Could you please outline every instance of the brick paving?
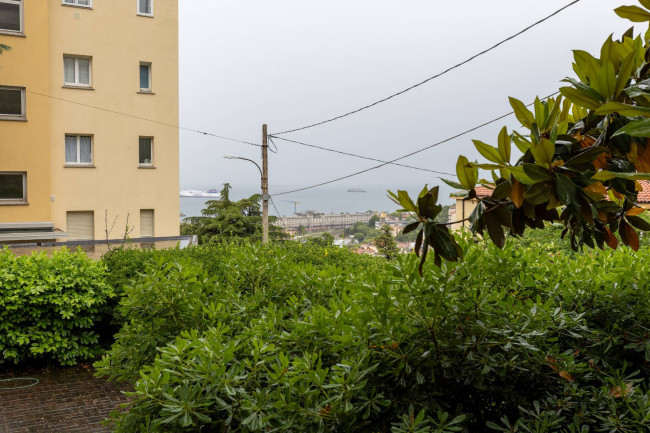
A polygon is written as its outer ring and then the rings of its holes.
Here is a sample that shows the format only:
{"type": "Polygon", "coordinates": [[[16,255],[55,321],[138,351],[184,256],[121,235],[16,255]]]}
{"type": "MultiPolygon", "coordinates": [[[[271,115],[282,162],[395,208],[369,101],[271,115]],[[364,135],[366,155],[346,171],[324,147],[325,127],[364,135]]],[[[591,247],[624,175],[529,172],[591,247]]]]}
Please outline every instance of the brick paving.
{"type": "MultiPolygon", "coordinates": [[[[0,390],[0,433],[32,433],[36,432],[95,433],[109,432],[111,430],[101,425],[100,421],[105,420],[113,409],[129,399],[120,392],[120,386],[94,377],[92,367],[88,365],[81,365],[76,367],[34,370],[23,372],[3,373],[0,369],[0,379],[27,376],[36,378],[41,382],[34,387],[17,390],[0,390]]],[[[28,384],[30,382],[1,382],[0,387],[5,387],[28,384]]]]}

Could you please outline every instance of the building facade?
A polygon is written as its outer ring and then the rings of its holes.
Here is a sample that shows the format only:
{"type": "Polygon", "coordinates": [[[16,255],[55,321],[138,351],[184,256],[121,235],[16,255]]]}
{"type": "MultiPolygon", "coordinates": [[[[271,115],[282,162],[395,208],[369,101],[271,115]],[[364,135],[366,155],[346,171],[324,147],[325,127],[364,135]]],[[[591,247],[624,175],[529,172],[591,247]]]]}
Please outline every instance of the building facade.
{"type": "Polygon", "coordinates": [[[302,227],[306,232],[348,228],[353,226],[359,222],[367,224],[375,213],[354,213],[332,214],[306,213],[301,215],[300,214],[288,217],[283,217],[278,220],[277,225],[289,229],[295,229],[302,227]]]}
{"type": "Polygon", "coordinates": [[[18,227],[50,222],[57,231],[46,240],[104,240],[108,229],[110,238],[120,238],[129,224],[132,238],[177,236],[179,232],[178,35],[178,0],[0,0],[0,43],[10,46],[11,50],[0,55],[0,242],[2,238],[1,226],[18,227]]]}

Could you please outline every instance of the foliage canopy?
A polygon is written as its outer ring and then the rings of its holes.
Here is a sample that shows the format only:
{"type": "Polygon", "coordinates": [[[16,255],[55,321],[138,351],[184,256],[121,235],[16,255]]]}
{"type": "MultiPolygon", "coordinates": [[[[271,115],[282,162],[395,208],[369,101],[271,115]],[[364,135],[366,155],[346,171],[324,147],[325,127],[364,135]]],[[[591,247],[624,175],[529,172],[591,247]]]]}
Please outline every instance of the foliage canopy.
{"type": "MultiPolygon", "coordinates": [[[[485,161],[472,163],[464,156],[459,156],[456,167],[457,180],[443,180],[446,184],[463,191],[467,200],[476,198],[475,186],[482,185],[493,190],[491,196],[479,199],[475,210],[468,219],[473,233],[487,234],[496,246],[503,247],[506,235],[522,236],[527,229],[543,228],[546,222],[561,222],[574,250],[584,246],[616,249],[620,241],[635,250],[640,246],[637,230],[650,230],[650,224],[638,216],[643,211],[636,202],[641,186],[638,181],[650,179],[650,33],[634,36],[632,27],[619,40],[607,39],[597,57],[580,50],[575,50],[573,68],[577,77],[563,80],[568,85],[559,89],[560,96],[534,100],[531,110],[518,99],[509,98],[514,112],[525,132],[500,130],[496,147],[474,139],[474,145],[485,161]],[[516,161],[512,161],[512,144],[523,154],[516,161]],[[491,179],[479,178],[479,170],[489,171],[491,179]]],[[[431,246],[437,265],[443,260],[458,261],[463,257],[462,250],[445,224],[435,222],[442,209],[438,202],[438,187],[425,187],[414,202],[405,191],[389,192],[390,197],[407,211],[417,216],[418,221],[406,227],[405,233],[419,229],[416,249],[423,263],[431,246]]],[[[642,6],[623,6],[615,10],[618,15],[636,22],[650,22],[650,1],[641,0],[642,6]]]]}

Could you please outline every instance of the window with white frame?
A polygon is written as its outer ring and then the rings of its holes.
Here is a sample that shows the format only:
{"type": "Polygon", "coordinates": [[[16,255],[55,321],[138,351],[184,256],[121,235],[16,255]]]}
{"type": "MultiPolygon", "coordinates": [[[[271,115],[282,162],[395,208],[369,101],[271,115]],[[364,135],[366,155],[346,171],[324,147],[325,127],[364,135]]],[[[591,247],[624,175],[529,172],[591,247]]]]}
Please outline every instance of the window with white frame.
{"type": "Polygon", "coordinates": [[[85,7],[92,7],[92,0],[62,0],[63,4],[67,5],[71,5],[85,7]]]}
{"type": "Polygon", "coordinates": [[[0,120],[25,120],[25,88],[8,86],[0,86],[0,120]]]}
{"type": "Polygon", "coordinates": [[[91,87],[91,57],[69,56],[64,56],[64,84],[70,86],[91,87]]]}
{"type": "Polygon", "coordinates": [[[0,32],[5,34],[18,33],[23,33],[23,0],[0,0],[0,32]]]}
{"type": "Polygon", "coordinates": [[[138,14],[140,15],[153,16],[153,0],[137,0],[138,4],[138,14]]]}
{"type": "Polygon", "coordinates": [[[66,165],[90,165],[93,163],[92,140],[92,136],[88,135],[65,135],[65,161],[66,165]]]}
{"type": "Polygon", "coordinates": [[[152,92],[152,70],[151,63],[141,62],[140,65],[140,92],[152,92]]]}
{"type": "Polygon", "coordinates": [[[0,172],[0,205],[5,204],[19,204],[26,203],[27,199],[27,189],[26,180],[27,174],[24,172],[0,172]]]}
{"type": "Polygon", "coordinates": [[[139,137],[139,166],[153,166],[153,137],[139,137]]]}

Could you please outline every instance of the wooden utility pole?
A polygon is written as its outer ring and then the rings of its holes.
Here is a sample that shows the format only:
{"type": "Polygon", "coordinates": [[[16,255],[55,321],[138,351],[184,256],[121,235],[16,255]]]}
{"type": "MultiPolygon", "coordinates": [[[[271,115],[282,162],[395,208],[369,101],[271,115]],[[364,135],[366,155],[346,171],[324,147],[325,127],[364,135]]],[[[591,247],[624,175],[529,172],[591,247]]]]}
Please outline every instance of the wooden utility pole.
{"type": "Polygon", "coordinates": [[[269,200],[268,187],[268,140],[267,125],[263,124],[262,159],[263,164],[262,175],[262,191],[263,213],[263,234],[262,243],[268,243],[269,235],[269,223],[268,204],[269,200]]]}

